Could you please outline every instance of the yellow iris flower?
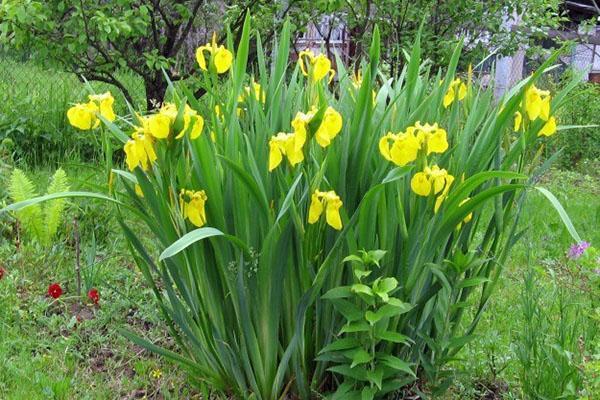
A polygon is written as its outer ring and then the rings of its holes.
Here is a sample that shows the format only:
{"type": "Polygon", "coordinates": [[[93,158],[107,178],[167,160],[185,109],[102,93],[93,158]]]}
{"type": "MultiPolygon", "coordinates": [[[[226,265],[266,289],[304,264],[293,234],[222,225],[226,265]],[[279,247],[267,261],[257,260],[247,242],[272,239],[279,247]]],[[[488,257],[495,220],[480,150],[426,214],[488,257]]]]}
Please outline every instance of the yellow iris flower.
{"type": "Polygon", "coordinates": [[[448,148],[447,134],[445,130],[439,127],[436,123],[432,125],[428,124],[422,125],[418,120],[415,125],[407,128],[406,132],[402,132],[395,134],[389,132],[379,140],[379,148],[380,152],[386,160],[390,161],[399,166],[403,166],[417,159],[419,150],[426,149],[426,154],[445,152],[448,148]]]}
{"type": "Polygon", "coordinates": [[[534,84],[525,91],[525,107],[529,120],[534,121],[539,117],[546,122],[550,116],[550,103],[551,99],[550,92],[548,91],[538,89],[534,84]]]}
{"type": "Polygon", "coordinates": [[[417,121],[415,125],[416,138],[418,139],[422,149],[427,148],[427,155],[434,153],[444,153],[448,148],[447,133],[444,129],[439,127],[437,123],[431,125],[427,123],[425,125],[421,125],[420,121],[417,121]]]}
{"type": "Polygon", "coordinates": [[[440,169],[436,164],[431,167],[425,167],[423,171],[415,174],[411,180],[411,188],[415,194],[426,197],[433,193],[435,195],[440,194],[436,202],[436,213],[439,206],[448,193],[450,186],[454,180],[454,177],[448,173],[445,169],[440,169]]]}
{"type": "Polygon", "coordinates": [[[98,108],[93,102],[89,102],[84,104],[80,103],[76,104],[68,109],[67,114],[68,119],[70,124],[75,127],[82,130],[89,130],[96,127],[98,122],[96,115],[98,108]]]}
{"type": "Polygon", "coordinates": [[[447,197],[451,186],[453,183],[455,178],[451,175],[448,174],[445,178],[445,183],[444,188],[442,192],[436,199],[435,205],[434,208],[434,212],[437,213],[443,202],[447,197]]]}
{"type": "Polygon", "coordinates": [[[170,135],[171,118],[167,115],[163,113],[159,113],[148,116],[146,120],[146,125],[149,132],[154,138],[159,139],[165,139],[170,135]]]}
{"type": "MultiPolygon", "coordinates": [[[[535,85],[531,85],[525,92],[523,103],[523,107],[525,110],[525,114],[530,122],[539,119],[546,122],[544,124],[537,134],[537,136],[550,136],[557,132],[557,124],[556,117],[551,116],[551,96],[550,91],[538,89],[535,85]]],[[[513,130],[518,131],[523,125],[523,114],[519,111],[515,112],[513,130]]]]}
{"type": "Polygon", "coordinates": [[[313,107],[308,113],[298,112],[292,121],[291,124],[295,134],[297,135],[303,145],[306,140],[307,134],[307,126],[313,118],[317,111],[316,107],[313,107]]]}
{"type": "Polygon", "coordinates": [[[191,223],[197,227],[202,227],[207,222],[205,207],[207,196],[204,190],[198,191],[184,190],[182,189],[179,196],[180,205],[184,218],[187,218],[191,223]]]}
{"type": "Polygon", "coordinates": [[[304,155],[302,149],[305,140],[306,139],[295,133],[287,133],[281,132],[274,136],[273,136],[269,142],[269,171],[271,171],[277,167],[282,162],[284,154],[288,159],[290,165],[294,166],[304,160],[304,155]]]}
{"type": "Polygon", "coordinates": [[[211,57],[210,61],[216,72],[220,74],[227,72],[231,67],[233,60],[233,54],[222,45],[217,47],[216,38],[216,34],[213,34],[212,38],[212,42],[200,47],[196,49],[196,59],[201,69],[207,71],[208,69],[205,57],[205,52],[208,52],[211,57]]]}
{"type": "Polygon", "coordinates": [[[104,92],[106,93],[95,95],[89,95],[89,100],[97,104],[99,108],[100,115],[109,121],[113,122],[116,118],[116,114],[114,112],[113,107],[114,103],[114,99],[110,91],[104,92]]]}
{"type": "Polygon", "coordinates": [[[338,195],[333,191],[323,192],[316,190],[311,197],[311,202],[309,210],[308,223],[313,224],[317,222],[324,211],[326,215],[326,223],[336,230],[342,230],[342,223],[339,211],[343,204],[338,195]]]}
{"type": "Polygon", "coordinates": [[[75,127],[82,130],[88,130],[97,128],[100,123],[99,115],[112,122],[116,119],[116,115],[113,110],[114,98],[110,92],[106,92],[98,95],[88,95],[89,102],[85,103],[78,103],[68,109],[67,116],[70,124],[75,127]]]}
{"type": "Polygon", "coordinates": [[[448,89],[444,97],[443,102],[443,106],[446,108],[450,106],[456,99],[460,101],[466,97],[467,92],[467,88],[466,84],[459,78],[453,80],[448,89]]]}
{"type": "Polygon", "coordinates": [[[324,148],[330,145],[331,142],[335,137],[341,131],[343,122],[341,114],[331,107],[328,107],[325,112],[321,123],[319,127],[316,132],[315,137],[317,142],[320,146],[324,148]]]}
{"type": "MultiPolygon", "coordinates": [[[[308,113],[298,112],[291,123],[293,129],[293,133],[289,133],[281,132],[271,138],[269,142],[270,153],[269,154],[269,171],[274,170],[282,161],[285,155],[292,166],[304,160],[303,147],[307,139],[308,131],[308,125],[312,120],[317,112],[316,107],[313,107],[308,113]]],[[[338,135],[342,128],[342,116],[333,107],[328,107],[325,111],[323,118],[315,134],[315,138],[318,144],[324,148],[330,145],[332,140],[338,135]]]]}
{"type": "Polygon", "coordinates": [[[409,127],[405,133],[394,134],[389,132],[383,137],[381,139],[379,143],[379,149],[381,153],[386,160],[390,161],[399,166],[403,166],[417,159],[418,152],[421,146],[414,133],[414,128],[409,127]]]}
{"type": "Polygon", "coordinates": [[[147,134],[140,127],[138,130],[132,134],[132,138],[125,143],[124,148],[126,156],[126,160],[129,170],[133,171],[136,167],[140,166],[144,171],[148,170],[150,166],[157,158],[153,145],[153,140],[151,136],[147,134]]]}
{"type": "MultiPolygon", "coordinates": [[[[165,103],[161,108],[158,113],[143,118],[143,128],[147,131],[156,139],[164,139],[168,138],[170,134],[178,114],[178,110],[175,104],[171,103],[165,103]]],[[[204,125],[204,118],[189,106],[185,103],[183,117],[183,128],[176,134],[175,138],[180,139],[189,131],[190,139],[194,140],[201,135],[204,125]]]]}
{"type": "Polygon", "coordinates": [[[328,82],[331,82],[336,73],[331,67],[331,62],[325,55],[321,54],[315,56],[312,50],[304,50],[299,53],[298,62],[303,75],[308,76],[314,82],[319,82],[329,74],[329,78],[328,82]]]}

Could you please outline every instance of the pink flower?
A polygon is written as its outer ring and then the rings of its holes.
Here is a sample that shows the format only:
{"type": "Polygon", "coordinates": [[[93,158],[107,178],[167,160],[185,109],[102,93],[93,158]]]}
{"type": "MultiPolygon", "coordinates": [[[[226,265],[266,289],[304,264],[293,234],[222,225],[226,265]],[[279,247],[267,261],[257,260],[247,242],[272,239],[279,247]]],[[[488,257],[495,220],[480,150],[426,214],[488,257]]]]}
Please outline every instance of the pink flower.
{"type": "Polygon", "coordinates": [[[99,301],[100,297],[99,292],[96,288],[91,288],[88,293],[88,297],[93,303],[97,305],[99,301]]]}
{"type": "Polygon", "coordinates": [[[2,280],[6,272],[4,269],[5,268],[0,267],[0,280],[2,280]]]}
{"type": "Polygon", "coordinates": [[[569,250],[567,257],[573,260],[580,258],[582,256],[586,249],[590,247],[590,243],[585,241],[582,241],[582,242],[575,244],[572,245],[569,250]]]}
{"type": "Polygon", "coordinates": [[[63,291],[61,287],[58,283],[54,283],[48,286],[48,295],[53,298],[56,299],[57,299],[62,295],[63,291]]]}

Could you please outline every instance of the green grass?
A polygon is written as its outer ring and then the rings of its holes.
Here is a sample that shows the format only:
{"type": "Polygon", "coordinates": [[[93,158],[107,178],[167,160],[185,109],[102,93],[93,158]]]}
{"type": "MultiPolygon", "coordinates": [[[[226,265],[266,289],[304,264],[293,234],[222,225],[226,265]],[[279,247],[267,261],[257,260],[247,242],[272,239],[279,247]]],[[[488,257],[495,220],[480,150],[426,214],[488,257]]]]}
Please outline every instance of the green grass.
{"type": "MultiPolygon", "coordinates": [[[[524,212],[521,228],[527,229],[522,239],[514,248],[504,275],[478,329],[477,339],[465,348],[459,356],[464,362],[455,363],[459,383],[455,391],[460,398],[484,392],[482,385],[493,387],[499,386],[507,390],[505,398],[515,399],[522,398],[519,381],[519,364],[516,358],[514,342],[523,329],[522,311],[520,301],[525,276],[529,268],[535,269],[542,295],[539,300],[547,313],[558,313],[555,294],[552,290],[554,279],[552,266],[564,257],[573,241],[561,222],[556,212],[540,193],[530,193],[524,212]]],[[[549,189],[557,196],[569,214],[582,238],[596,246],[600,243],[600,232],[597,228],[600,223],[600,175],[587,175],[569,171],[550,171],[539,184],[549,189]]],[[[575,288],[564,288],[570,301],[576,302],[577,311],[583,314],[586,295],[575,288]]],[[[600,356],[600,338],[596,335],[594,343],[585,343],[592,355],[600,356]]]]}
{"type": "MultiPolygon", "coordinates": [[[[15,241],[9,238],[13,221],[7,218],[0,219],[0,263],[8,272],[0,283],[0,399],[93,399],[154,397],[159,395],[163,398],[189,398],[193,396],[182,373],[154,355],[135,345],[117,333],[116,328],[125,327],[166,347],[172,347],[153,301],[152,292],[145,286],[143,278],[134,265],[111,213],[111,207],[98,202],[72,202],[58,238],[51,249],[43,249],[24,240],[16,248],[15,241]],[[75,275],[75,259],[72,221],[76,216],[79,220],[83,253],[90,248],[93,230],[98,242],[97,262],[99,266],[99,275],[95,285],[99,289],[101,298],[98,308],[88,303],[77,309],[75,275]],[[48,284],[59,281],[65,292],[60,302],[52,303],[46,295],[48,284]]],[[[104,176],[91,166],[72,166],[65,168],[74,188],[87,189],[96,184],[101,184],[99,176],[104,176]]],[[[36,182],[46,182],[51,171],[44,170],[32,173],[36,182]]],[[[7,175],[5,170],[0,178],[3,187],[7,175]]]]}
{"type": "MultiPolygon", "coordinates": [[[[182,371],[128,341],[117,333],[116,328],[125,327],[163,346],[172,347],[150,291],[133,263],[108,205],[91,201],[72,202],[56,244],[48,251],[24,242],[16,250],[14,240],[8,240],[11,221],[5,218],[0,221],[0,262],[8,272],[0,286],[0,399],[97,399],[160,395],[166,398],[182,399],[200,395],[191,390],[182,371]],[[90,245],[91,232],[95,231],[98,242],[101,271],[97,286],[101,294],[100,307],[88,304],[78,311],[73,308],[75,303],[74,254],[72,223],[73,217],[78,217],[82,233],[82,245],[84,249],[90,245]],[[59,281],[65,289],[64,302],[52,304],[46,296],[47,285],[59,281]],[[161,378],[153,377],[153,371],[161,371],[161,378]]],[[[522,241],[516,246],[504,277],[477,331],[477,338],[458,355],[462,359],[451,366],[456,372],[456,383],[447,397],[453,399],[480,398],[485,386],[502,388],[506,399],[523,398],[520,390],[519,367],[511,344],[522,327],[519,302],[524,272],[530,267],[545,271],[549,261],[562,258],[572,241],[549,203],[537,193],[531,193],[521,226],[529,228],[522,241]]],[[[544,177],[543,184],[554,192],[565,206],[582,237],[596,245],[600,241],[600,232],[596,229],[600,216],[600,177],[571,172],[553,171],[544,177]]],[[[67,165],[66,169],[74,188],[90,189],[93,185],[101,185],[101,173],[92,166],[67,165]]],[[[44,170],[33,173],[36,182],[45,182],[52,171],[44,170]]],[[[550,276],[542,274],[542,286],[550,283],[550,276]]],[[[552,299],[546,298],[544,302],[550,305],[552,299]]]]}

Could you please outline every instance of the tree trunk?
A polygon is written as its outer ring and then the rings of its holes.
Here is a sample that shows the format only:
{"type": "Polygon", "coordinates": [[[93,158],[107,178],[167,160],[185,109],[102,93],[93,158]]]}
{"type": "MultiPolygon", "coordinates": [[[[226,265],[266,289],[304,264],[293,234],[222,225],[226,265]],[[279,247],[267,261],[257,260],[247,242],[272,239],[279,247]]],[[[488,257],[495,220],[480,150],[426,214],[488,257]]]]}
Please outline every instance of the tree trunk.
{"type": "Polygon", "coordinates": [[[167,83],[162,74],[162,71],[157,71],[153,77],[145,77],[144,81],[146,93],[147,110],[150,110],[156,107],[163,102],[165,94],[167,87],[167,83]]]}

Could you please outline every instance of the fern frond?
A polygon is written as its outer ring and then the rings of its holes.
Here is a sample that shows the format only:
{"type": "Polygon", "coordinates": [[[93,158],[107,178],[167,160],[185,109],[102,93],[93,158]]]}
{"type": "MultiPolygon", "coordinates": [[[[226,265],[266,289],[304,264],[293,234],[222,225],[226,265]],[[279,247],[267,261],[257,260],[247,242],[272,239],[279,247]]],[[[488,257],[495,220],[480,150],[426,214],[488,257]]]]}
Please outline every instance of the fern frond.
{"type": "MultiPolygon", "coordinates": [[[[47,202],[44,208],[45,231],[42,244],[49,245],[57,230],[61,222],[66,202],[66,199],[56,199],[47,202]]],[[[47,194],[51,194],[55,193],[64,192],[69,190],[68,180],[66,174],[63,169],[58,169],[52,178],[47,191],[47,194]]]]}
{"type": "MultiPolygon", "coordinates": [[[[42,242],[45,230],[43,221],[41,208],[39,204],[35,204],[15,212],[15,216],[19,221],[24,231],[35,239],[42,242]]],[[[37,196],[37,192],[33,183],[20,169],[15,168],[11,175],[9,189],[9,195],[14,202],[18,202],[27,200],[37,196]]]]}

